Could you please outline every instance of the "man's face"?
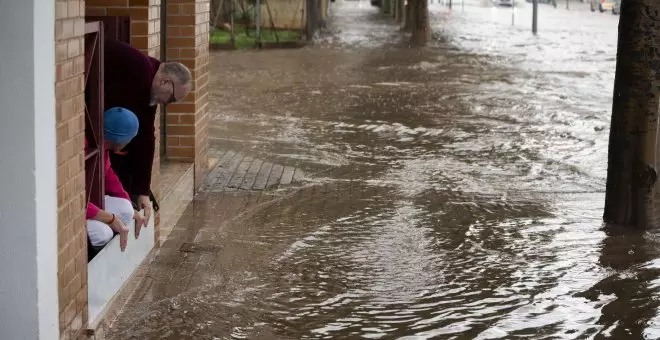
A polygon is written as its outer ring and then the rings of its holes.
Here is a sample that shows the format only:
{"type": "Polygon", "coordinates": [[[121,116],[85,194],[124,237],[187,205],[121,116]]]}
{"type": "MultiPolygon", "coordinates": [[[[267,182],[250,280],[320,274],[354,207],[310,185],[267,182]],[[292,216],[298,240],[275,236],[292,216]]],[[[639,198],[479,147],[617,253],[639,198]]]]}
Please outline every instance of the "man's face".
{"type": "Polygon", "coordinates": [[[171,77],[167,76],[163,76],[152,88],[152,93],[151,104],[154,105],[158,104],[162,105],[166,105],[180,100],[187,95],[190,90],[188,86],[184,86],[180,85],[171,77]]]}

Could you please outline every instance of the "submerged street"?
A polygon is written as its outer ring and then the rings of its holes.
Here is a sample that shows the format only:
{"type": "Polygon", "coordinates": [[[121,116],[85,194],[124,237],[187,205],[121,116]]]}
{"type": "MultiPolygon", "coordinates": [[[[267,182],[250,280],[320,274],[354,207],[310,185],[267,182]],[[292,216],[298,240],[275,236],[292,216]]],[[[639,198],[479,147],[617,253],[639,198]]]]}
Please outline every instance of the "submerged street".
{"type": "Polygon", "coordinates": [[[434,42],[425,49],[410,48],[395,22],[365,1],[338,1],[331,4],[329,21],[314,45],[299,49],[212,53],[211,149],[218,162],[205,185],[163,245],[144,280],[110,331],[110,339],[509,339],[660,338],[660,264],[656,237],[648,232],[604,229],[602,220],[617,39],[618,16],[590,12],[588,3],[571,2],[571,9],[540,5],[539,36],[531,35],[531,4],[524,2],[517,9],[494,7],[480,0],[456,1],[452,10],[438,4],[430,4],[434,42]],[[272,179],[276,167],[293,178],[269,189],[258,185],[260,174],[272,179]]]}

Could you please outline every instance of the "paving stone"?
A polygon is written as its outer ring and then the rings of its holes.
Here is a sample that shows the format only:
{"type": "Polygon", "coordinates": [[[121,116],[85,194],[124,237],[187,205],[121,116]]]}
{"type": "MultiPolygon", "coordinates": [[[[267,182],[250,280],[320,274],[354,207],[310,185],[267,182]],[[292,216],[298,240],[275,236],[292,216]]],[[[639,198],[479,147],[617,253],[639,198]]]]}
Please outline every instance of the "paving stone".
{"type": "Polygon", "coordinates": [[[220,159],[217,165],[217,167],[221,167],[231,160],[236,154],[236,152],[229,150],[231,151],[227,151],[220,159]]]}
{"type": "Polygon", "coordinates": [[[263,160],[259,159],[255,159],[250,166],[246,174],[242,184],[240,187],[243,190],[251,190],[253,185],[254,185],[256,178],[263,163],[263,160]]]}
{"type": "Polygon", "coordinates": [[[243,154],[237,153],[231,158],[222,165],[218,165],[224,170],[219,173],[219,177],[211,191],[214,192],[222,192],[230,181],[234,173],[244,158],[243,154]]]}
{"type": "Polygon", "coordinates": [[[300,182],[304,179],[304,175],[303,171],[291,166],[285,166],[266,161],[262,159],[256,159],[250,156],[245,156],[236,151],[213,150],[212,152],[219,154],[217,164],[209,173],[195,196],[197,200],[206,198],[211,192],[215,193],[227,191],[235,192],[239,190],[243,191],[262,190],[279,184],[286,185],[300,182]]]}
{"type": "Polygon", "coordinates": [[[292,182],[295,169],[296,168],[288,166],[284,168],[282,176],[280,183],[282,185],[290,185],[292,182]]]}
{"type": "Polygon", "coordinates": [[[227,187],[231,189],[236,189],[240,187],[247,172],[249,168],[253,161],[253,157],[248,156],[243,159],[238,168],[234,173],[227,187]]]}
{"type": "Polygon", "coordinates": [[[220,158],[227,153],[232,151],[228,151],[223,149],[211,149],[210,155],[220,158]]]}
{"type": "Polygon", "coordinates": [[[265,189],[267,184],[268,178],[270,174],[273,167],[273,164],[269,162],[264,162],[258,174],[253,187],[254,190],[261,190],[265,189]]]}
{"type": "Polygon", "coordinates": [[[207,175],[202,185],[199,190],[200,193],[206,193],[212,190],[217,184],[218,180],[222,178],[223,172],[228,171],[225,167],[228,163],[236,154],[234,151],[225,152],[211,172],[207,175]]]}
{"type": "Polygon", "coordinates": [[[215,167],[207,176],[204,180],[204,181],[199,190],[200,193],[206,193],[210,191],[214,186],[217,181],[219,176],[223,169],[219,167],[215,167]]]}
{"type": "Polygon", "coordinates": [[[303,181],[304,177],[304,173],[303,172],[300,168],[296,168],[294,173],[292,181],[295,183],[299,183],[303,181]]]}
{"type": "Polygon", "coordinates": [[[274,164],[269,177],[267,181],[267,188],[271,187],[278,184],[281,178],[283,171],[284,167],[282,165],[276,164],[274,164]]]}

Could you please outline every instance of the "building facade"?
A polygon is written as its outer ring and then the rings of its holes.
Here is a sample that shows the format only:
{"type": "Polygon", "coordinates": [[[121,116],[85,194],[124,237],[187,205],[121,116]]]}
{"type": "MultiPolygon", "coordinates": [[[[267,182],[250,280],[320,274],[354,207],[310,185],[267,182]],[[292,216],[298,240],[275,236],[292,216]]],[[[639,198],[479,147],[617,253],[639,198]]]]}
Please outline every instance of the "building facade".
{"type": "MultiPolygon", "coordinates": [[[[152,246],[157,246],[167,225],[178,220],[172,209],[191,197],[194,189],[207,169],[209,56],[208,45],[210,4],[208,0],[34,0],[5,0],[0,15],[0,100],[3,108],[3,122],[0,126],[0,186],[5,194],[0,199],[0,225],[6,234],[0,238],[0,266],[6,275],[0,276],[0,331],[6,339],[74,339],[87,338],[103,317],[102,308],[90,318],[90,296],[97,287],[90,287],[85,211],[88,194],[86,187],[84,140],[88,116],[85,91],[94,86],[89,77],[91,17],[118,16],[130,18],[130,43],[150,56],[183,62],[193,72],[193,91],[180,102],[169,106],[164,120],[157,116],[157,149],[152,180],[153,191],[161,207],[151,242],[144,245],[138,263],[143,260],[152,246]]],[[[127,268],[129,275],[134,268],[127,268]]],[[[102,301],[102,307],[110,301],[102,301]]]]}

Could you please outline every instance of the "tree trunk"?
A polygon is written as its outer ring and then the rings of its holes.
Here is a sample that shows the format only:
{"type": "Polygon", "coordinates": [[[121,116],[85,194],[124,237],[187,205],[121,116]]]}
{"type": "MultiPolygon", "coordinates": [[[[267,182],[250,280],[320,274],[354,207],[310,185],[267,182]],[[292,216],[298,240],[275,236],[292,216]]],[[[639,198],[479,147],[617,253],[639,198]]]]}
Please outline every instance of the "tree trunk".
{"type": "Polygon", "coordinates": [[[405,11],[404,25],[403,30],[407,32],[408,32],[412,31],[414,23],[414,7],[413,9],[414,4],[413,3],[417,0],[406,0],[405,11]]]}
{"type": "Polygon", "coordinates": [[[396,19],[396,18],[398,15],[398,4],[399,0],[393,0],[393,8],[392,17],[396,19]]]}
{"type": "Polygon", "coordinates": [[[431,38],[431,33],[429,19],[428,0],[415,0],[413,3],[414,8],[413,11],[415,14],[413,18],[412,33],[411,44],[417,46],[425,46],[431,38]]]}
{"type": "Polygon", "coordinates": [[[609,147],[604,220],[610,223],[646,228],[656,226],[654,207],[655,195],[655,184],[657,177],[657,147],[656,140],[658,117],[660,106],[660,10],[660,0],[628,0],[622,2],[619,27],[619,35],[609,147]]]}
{"type": "MultiPolygon", "coordinates": [[[[211,0],[210,3],[210,13],[219,13],[221,10],[222,6],[222,2],[219,0],[211,0]]],[[[218,22],[217,21],[219,20],[216,19],[210,23],[212,29],[217,26],[218,22]]],[[[217,18],[217,14],[216,17],[217,18]]]]}
{"type": "Polygon", "coordinates": [[[397,0],[396,4],[397,8],[396,17],[396,21],[401,24],[404,23],[405,17],[406,6],[405,5],[405,0],[397,0]]]}

